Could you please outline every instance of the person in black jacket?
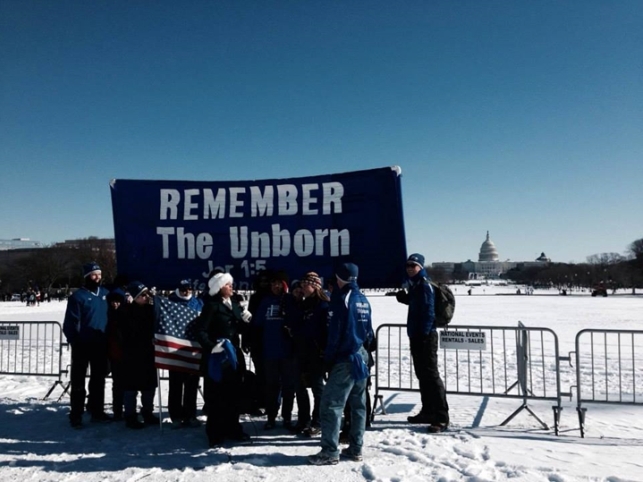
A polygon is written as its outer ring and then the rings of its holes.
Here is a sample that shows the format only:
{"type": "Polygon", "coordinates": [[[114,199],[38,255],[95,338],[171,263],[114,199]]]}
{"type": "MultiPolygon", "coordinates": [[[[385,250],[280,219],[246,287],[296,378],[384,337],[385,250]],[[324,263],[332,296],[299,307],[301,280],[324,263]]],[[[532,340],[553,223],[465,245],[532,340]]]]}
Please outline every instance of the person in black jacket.
{"type": "Polygon", "coordinates": [[[328,313],[330,299],[323,289],[321,279],[316,272],[308,272],[301,278],[300,283],[304,298],[299,304],[293,316],[287,318],[294,340],[296,360],[296,394],[298,409],[298,419],[295,432],[308,436],[318,435],[321,431],[320,412],[320,404],[324,386],[324,367],[323,358],[327,335],[328,313]],[[309,387],[313,395],[313,403],[312,412],[308,391],[309,387]]]}
{"type": "Polygon", "coordinates": [[[243,374],[246,369],[244,354],[240,347],[240,337],[247,328],[251,314],[243,309],[233,296],[233,277],[227,273],[218,273],[208,281],[209,291],[199,320],[200,324],[197,339],[203,348],[202,369],[204,380],[204,397],[208,408],[207,413],[206,432],[210,448],[220,445],[227,439],[241,441],[249,440],[249,436],[243,430],[239,421],[243,374]],[[213,379],[210,373],[210,357],[218,358],[225,350],[226,345],[233,348],[234,364],[229,358],[218,366],[218,380],[213,379]]]}
{"type": "Polygon", "coordinates": [[[147,287],[142,283],[136,281],[129,284],[127,289],[132,301],[123,305],[119,308],[118,324],[122,346],[122,363],[125,368],[122,379],[124,394],[124,414],[127,427],[134,429],[142,428],[146,425],[159,424],[159,418],[153,414],[153,405],[155,390],[157,386],[157,374],[154,362],[154,336],[156,319],[153,304],[153,298],[147,287]],[[139,421],[136,410],[137,392],[141,393],[142,414],[143,422],[139,421]]]}

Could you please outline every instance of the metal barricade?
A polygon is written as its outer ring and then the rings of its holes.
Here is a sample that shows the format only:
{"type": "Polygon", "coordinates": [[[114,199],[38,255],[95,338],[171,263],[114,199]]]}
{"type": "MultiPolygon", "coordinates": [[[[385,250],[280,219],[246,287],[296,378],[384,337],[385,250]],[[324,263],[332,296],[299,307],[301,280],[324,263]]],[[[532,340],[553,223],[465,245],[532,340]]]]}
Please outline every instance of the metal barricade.
{"type": "MultiPolygon", "coordinates": [[[[505,425],[522,410],[528,411],[546,429],[550,428],[535,415],[528,405],[529,400],[554,400],[554,430],[558,435],[561,407],[561,390],[560,361],[568,359],[559,357],[559,345],[557,336],[552,330],[545,328],[531,328],[520,324],[516,327],[480,326],[469,325],[452,326],[440,332],[440,348],[443,352],[439,358],[440,371],[448,394],[488,396],[522,399],[522,405],[500,425],[505,425]]],[[[375,397],[373,415],[378,402],[383,402],[381,391],[419,391],[419,385],[414,373],[413,364],[405,325],[387,324],[377,328],[377,346],[375,372],[375,397]]]]}
{"type": "Polygon", "coordinates": [[[60,323],[52,321],[1,321],[0,326],[0,374],[53,377],[57,379],[45,397],[46,399],[57,385],[62,385],[61,376],[67,373],[67,370],[63,370],[62,351],[64,344],[62,340],[62,328],[60,323]]]}
{"type": "Polygon", "coordinates": [[[581,438],[585,433],[585,417],[587,408],[583,407],[583,403],[643,405],[643,331],[637,330],[593,329],[584,329],[577,333],[575,341],[577,408],[581,438]]]}

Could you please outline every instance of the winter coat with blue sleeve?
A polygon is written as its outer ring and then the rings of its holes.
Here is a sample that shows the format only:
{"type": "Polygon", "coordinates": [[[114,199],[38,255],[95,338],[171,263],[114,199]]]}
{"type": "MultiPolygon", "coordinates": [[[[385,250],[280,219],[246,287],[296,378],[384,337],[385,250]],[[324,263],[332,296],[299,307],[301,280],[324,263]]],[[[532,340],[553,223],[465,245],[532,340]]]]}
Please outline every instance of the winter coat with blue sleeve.
{"type": "Polygon", "coordinates": [[[351,282],[340,288],[333,289],[329,309],[329,319],[327,344],[324,355],[324,361],[327,367],[337,363],[350,361],[352,355],[356,354],[365,344],[371,341],[374,335],[372,325],[370,304],[355,282],[351,282]]]}
{"type": "Polygon", "coordinates": [[[428,275],[423,268],[413,277],[408,279],[406,283],[408,291],[399,293],[397,297],[398,301],[409,306],[407,317],[407,334],[409,338],[420,337],[436,331],[435,320],[435,310],[434,305],[435,295],[428,275]]]}
{"type": "Polygon", "coordinates": [[[99,287],[95,293],[84,287],[82,287],[75,292],[69,297],[63,323],[63,331],[69,344],[73,344],[76,342],[90,342],[101,339],[105,335],[107,324],[107,320],[108,304],[106,298],[108,291],[105,287],[99,287]]]}
{"type": "Polygon", "coordinates": [[[257,331],[262,333],[262,340],[263,358],[267,360],[274,360],[290,358],[293,356],[293,341],[285,327],[285,310],[287,294],[277,296],[273,294],[269,294],[263,298],[255,314],[252,319],[252,323],[257,331]]]}

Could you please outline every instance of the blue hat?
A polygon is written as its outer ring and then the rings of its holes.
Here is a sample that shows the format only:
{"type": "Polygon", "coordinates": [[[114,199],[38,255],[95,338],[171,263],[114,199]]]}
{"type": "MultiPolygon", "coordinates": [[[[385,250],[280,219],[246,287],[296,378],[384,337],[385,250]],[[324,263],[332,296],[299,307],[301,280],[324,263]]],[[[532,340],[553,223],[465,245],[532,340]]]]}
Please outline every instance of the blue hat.
{"type": "Polygon", "coordinates": [[[145,291],[147,290],[147,287],[142,282],[136,281],[132,281],[127,287],[127,291],[132,297],[132,299],[136,299],[139,296],[145,291]]]}
{"type": "Polygon", "coordinates": [[[425,260],[424,256],[418,253],[414,253],[409,256],[406,262],[408,263],[412,263],[416,264],[421,267],[419,268],[424,268],[425,260]]]}
{"type": "Polygon", "coordinates": [[[93,272],[97,271],[101,271],[101,269],[99,265],[95,262],[91,262],[84,264],[82,268],[83,270],[83,276],[86,277],[93,272]]]}
{"type": "Polygon", "coordinates": [[[352,263],[342,263],[336,270],[336,275],[341,281],[347,282],[356,281],[358,276],[358,266],[352,263]]]}

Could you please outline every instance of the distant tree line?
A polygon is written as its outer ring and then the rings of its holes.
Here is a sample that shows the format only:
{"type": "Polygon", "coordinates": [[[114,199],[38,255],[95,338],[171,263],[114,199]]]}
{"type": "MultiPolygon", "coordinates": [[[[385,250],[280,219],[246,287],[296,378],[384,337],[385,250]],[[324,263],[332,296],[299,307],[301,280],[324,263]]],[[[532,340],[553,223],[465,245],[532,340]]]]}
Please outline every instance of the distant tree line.
{"type": "Polygon", "coordinates": [[[37,288],[41,291],[52,292],[62,290],[67,291],[73,287],[78,287],[83,284],[82,265],[90,261],[96,261],[101,266],[104,282],[110,282],[116,275],[116,260],[113,240],[90,237],[71,242],[67,242],[43,248],[22,250],[13,250],[4,253],[0,261],[0,293],[21,293],[29,289],[37,288]]]}
{"type": "MultiPolygon", "coordinates": [[[[113,240],[90,237],[38,249],[16,250],[9,256],[3,256],[0,260],[0,293],[22,292],[30,288],[37,288],[50,292],[57,290],[67,291],[71,288],[81,286],[83,282],[82,265],[89,261],[95,261],[101,266],[104,283],[111,283],[116,275],[116,258],[113,240]]],[[[604,253],[588,256],[586,263],[573,264],[567,263],[547,263],[540,267],[515,268],[503,274],[502,278],[516,283],[570,290],[587,288],[592,289],[601,284],[610,290],[643,288],[643,237],[631,243],[628,247],[625,255],[614,253],[604,253]]],[[[434,280],[440,282],[465,281],[468,277],[468,273],[459,272],[454,275],[447,274],[441,269],[428,269],[429,273],[434,280]]]]}
{"type": "MultiPolygon", "coordinates": [[[[501,278],[520,284],[525,284],[537,287],[555,287],[561,290],[586,289],[594,289],[599,286],[604,286],[607,290],[643,288],[643,237],[631,243],[628,247],[625,256],[617,253],[607,253],[595,254],[587,257],[587,262],[575,264],[567,263],[547,263],[542,266],[536,267],[531,266],[524,268],[517,267],[502,274],[501,278]]],[[[468,273],[458,272],[451,277],[441,269],[428,270],[432,278],[437,282],[462,281],[468,279],[468,273]]]]}

